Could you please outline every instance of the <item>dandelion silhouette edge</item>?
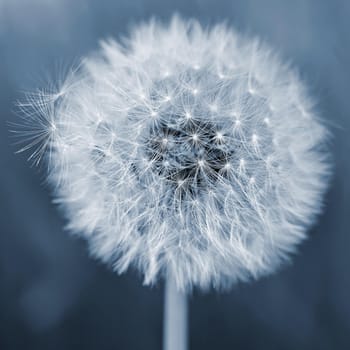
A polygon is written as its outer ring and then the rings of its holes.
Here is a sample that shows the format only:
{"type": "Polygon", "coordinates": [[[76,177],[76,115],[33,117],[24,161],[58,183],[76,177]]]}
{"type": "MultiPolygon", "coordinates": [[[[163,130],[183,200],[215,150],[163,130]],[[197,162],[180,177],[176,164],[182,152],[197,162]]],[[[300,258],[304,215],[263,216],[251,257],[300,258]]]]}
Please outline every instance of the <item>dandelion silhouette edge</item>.
{"type": "Polygon", "coordinates": [[[314,104],[296,71],[282,61],[269,47],[255,39],[246,38],[222,23],[205,29],[195,20],[186,21],[175,15],[167,25],[155,20],[134,27],[129,36],[119,41],[103,41],[99,51],[83,60],[80,68],[70,74],[57,91],[39,94],[29,100],[29,107],[37,113],[26,113],[26,123],[34,131],[28,135],[29,146],[38,146],[32,156],[38,160],[45,155],[56,202],[63,208],[67,217],[69,230],[87,239],[92,255],[107,263],[120,273],[133,266],[143,274],[145,284],[152,284],[170,269],[179,289],[190,290],[193,286],[223,288],[228,287],[240,280],[260,277],[276,270],[306,236],[306,231],[320,211],[329,171],[326,143],[328,132],[314,111],[314,104]]]}

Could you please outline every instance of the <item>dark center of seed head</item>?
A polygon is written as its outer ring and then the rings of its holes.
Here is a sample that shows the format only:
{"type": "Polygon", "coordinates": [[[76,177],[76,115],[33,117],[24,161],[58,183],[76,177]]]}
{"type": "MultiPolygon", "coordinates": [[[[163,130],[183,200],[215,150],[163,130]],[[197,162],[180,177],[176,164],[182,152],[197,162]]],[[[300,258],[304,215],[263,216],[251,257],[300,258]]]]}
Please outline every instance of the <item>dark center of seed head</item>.
{"type": "MultiPolygon", "coordinates": [[[[208,183],[214,183],[221,176],[225,177],[225,171],[234,152],[225,144],[221,131],[211,122],[192,118],[180,123],[173,123],[161,121],[150,128],[146,149],[147,156],[152,163],[152,170],[175,186],[177,188],[182,188],[192,193],[196,193],[205,189],[208,183]]],[[[169,118],[174,119],[181,120],[180,116],[179,118],[169,118]]]]}

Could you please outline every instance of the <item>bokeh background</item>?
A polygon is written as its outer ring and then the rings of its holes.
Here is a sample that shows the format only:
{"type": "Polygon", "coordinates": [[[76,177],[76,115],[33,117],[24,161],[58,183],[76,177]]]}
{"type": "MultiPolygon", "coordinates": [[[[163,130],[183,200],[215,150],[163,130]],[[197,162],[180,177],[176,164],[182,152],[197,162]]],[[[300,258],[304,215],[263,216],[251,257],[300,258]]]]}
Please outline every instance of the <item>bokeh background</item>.
{"type": "Polygon", "coordinates": [[[176,0],[0,0],[0,261],[0,349],[54,350],[103,349],[161,349],[163,284],[150,288],[144,287],[134,271],[119,277],[101,264],[89,258],[85,242],[69,236],[63,229],[64,221],[52,203],[49,189],[44,183],[44,170],[29,167],[25,154],[17,155],[6,122],[16,122],[15,101],[23,97],[23,91],[32,91],[63,74],[65,69],[96,48],[100,39],[126,33],[131,24],[154,15],[167,20],[175,10],[186,17],[197,17],[204,25],[223,19],[245,33],[257,34],[277,49],[297,66],[319,102],[318,109],[334,134],[331,146],[334,157],[335,173],[325,201],[325,209],[317,225],[311,229],[309,240],[303,244],[291,264],[278,273],[255,283],[240,285],[227,294],[203,294],[195,292],[190,301],[190,349],[260,349],[308,349],[350,349],[350,87],[350,2],[338,0],[176,0]]]}

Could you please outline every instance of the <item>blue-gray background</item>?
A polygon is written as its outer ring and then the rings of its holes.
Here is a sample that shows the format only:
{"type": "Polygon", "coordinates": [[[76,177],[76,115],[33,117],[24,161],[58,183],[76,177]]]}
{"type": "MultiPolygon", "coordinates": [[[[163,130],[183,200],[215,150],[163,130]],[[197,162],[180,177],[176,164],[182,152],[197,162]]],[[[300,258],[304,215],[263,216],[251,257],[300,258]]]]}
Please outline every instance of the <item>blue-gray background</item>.
{"type": "Polygon", "coordinates": [[[205,24],[224,19],[242,31],[259,35],[293,61],[319,100],[319,111],[331,126],[334,137],[331,147],[334,155],[335,173],[330,190],[327,195],[325,210],[318,223],[310,232],[310,238],[300,249],[292,264],[277,274],[251,284],[241,285],[225,295],[195,293],[190,302],[190,349],[308,349],[350,349],[350,161],[350,115],[350,2],[338,0],[263,1],[259,0],[180,0],[172,2],[165,0],[0,0],[0,287],[0,349],[120,349],[161,349],[163,287],[161,283],[152,289],[144,287],[134,272],[120,277],[88,257],[85,243],[69,236],[62,228],[64,223],[55,207],[51,203],[49,189],[43,185],[43,173],[29,166],[24,155],[15,155],[6,123],[16,121],[14,102],[22,97],[21,92],[44,86],[47,77],[54,77],[95,48],[99,39],[125,33],[131,24],[154,15],[167,19],[175,10],[184,15],[198,18],[205,24]]]}

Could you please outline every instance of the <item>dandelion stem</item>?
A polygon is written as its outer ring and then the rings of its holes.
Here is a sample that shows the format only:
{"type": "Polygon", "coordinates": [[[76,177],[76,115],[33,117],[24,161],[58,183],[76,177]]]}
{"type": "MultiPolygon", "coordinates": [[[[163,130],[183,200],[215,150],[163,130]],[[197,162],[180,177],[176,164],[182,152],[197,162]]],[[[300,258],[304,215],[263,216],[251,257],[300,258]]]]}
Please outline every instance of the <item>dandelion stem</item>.
{"type": "Polygon", "coordinates": [[[187,298],[185,292],[178,290],[173,275],[169,272],[166,281],[165,291],[164,312],[164,327],[163,350],[187,350],[187,298]]]}

